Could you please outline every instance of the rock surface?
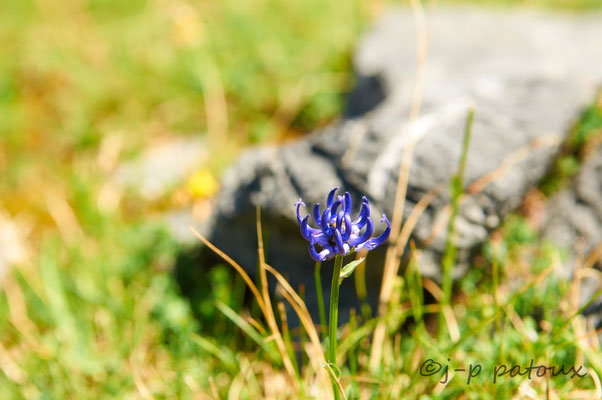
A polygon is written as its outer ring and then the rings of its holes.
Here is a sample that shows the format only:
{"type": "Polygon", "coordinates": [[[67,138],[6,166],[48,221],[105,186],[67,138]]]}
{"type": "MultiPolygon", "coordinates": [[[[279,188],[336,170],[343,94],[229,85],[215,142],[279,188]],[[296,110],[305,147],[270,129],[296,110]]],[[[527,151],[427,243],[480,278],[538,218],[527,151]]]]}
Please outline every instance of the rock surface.
{"type": "MultiPolygon", "coordinates": [[[[573,277],[573,266],[578,265],[582,268],[589,268],[602,265],[602,143],[584,161],[577,175],[572,181],[569,187],[553,196],[548,202],[546,206],[541,230],[544,238],[549,240],[562,249],[568,250],[568,259],[562,272],[568,278],[573,277]]],[[[582,273],[582,277],[579,302],[581,306],[588,302],[596,292],[602,288],[602,274],[582,273]]],[[[602,327],[602,297],[598,297],[584,312],[591,317],[596,325],[596,329],[602,327]]]]}
{"type": "MultiPolygon", "coordinates": [[[[444,189],[422,215],[413,233],[417,245],[425,250],[420,264],[424,274],[437,279],[440,273],[440,259],[445,239],[445,229],[433,232],[433,228],[445,221],[449,196],[447,189],[450,177],[457,169],[467,112],[474,105],[475,117],[465,176],[469,194],[463,203],[456,224],[460,264],[466,263],[470,254],[482,244],[501,219],[520,204],[525,192],[542,178],[567,131],[583,106],[593,99],[596,88],[602,81],[602,49],[594,38],[602,37],[601,15],[567,16],[531,13],[507,13],[467,9],[438,9],[427,20],[429,42],[421,114],[412,124],[407,124],[416,72],[415,22],[410,11],[403,9],[388,13],[359,44],[354,58],[358,85],[349,97],[349,104],[341,121],[304,139],[281,146],[256,148],[246,152],[224,177],[213,220],[201,228],[215,244],[252,272],[256,266],[255,207],[260,205],[267,234],[267,261],[285,273],[295,288],[301,282],[313,291],[313,264],[295,221],[294,202],[301,197],[309,207],[316,202],[324,203],[326,194],[335,186],[349,191],[357,204],[362,194],[370,199],[373,217],[385,213],[391,218],[401,155],[411,139],[415,142],[405,208],[405,218],[425,193],[439,185],[444,189]]],[[[374,301],[379,290],[383,249],[369,256],[367,277],[368,291],[374,301]]],[[[346,280],[341,291],[341,304],[354,305],[353,281],[346,280]]],[[[330,267],[323,267],[323,282],[328,279],[330,267]]],[[[314,296],[308,296],[309,307],[314,296]]]]}
{"type": "MultiPolygon", "coordinates": [[[[585,159],[578,173],[572,181],[569,187],[553,196],[548,202],[546,206],[542,231],[544,237],[560,247],[569,248],[573,259],[569,261],[566,265],[574,265],[574,259],[579,253],[583,257],[591,257],[592,262],[600,262],[601,253],[596,257],[598,253],[602,252],[602,248],[595,252],[597,246],[602,246],[602,145],[599,145],[595,151],[585,159]]],[[[567,276],[572,276],[572,271],[567,270],[567,276]]]]}

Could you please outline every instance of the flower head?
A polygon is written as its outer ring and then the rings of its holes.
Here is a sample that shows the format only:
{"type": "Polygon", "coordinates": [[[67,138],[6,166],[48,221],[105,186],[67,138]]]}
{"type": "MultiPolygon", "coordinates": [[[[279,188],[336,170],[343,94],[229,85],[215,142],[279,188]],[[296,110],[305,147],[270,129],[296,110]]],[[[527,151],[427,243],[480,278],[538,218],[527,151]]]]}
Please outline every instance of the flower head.
{"type": "Polygon", "coordinates": [[[300,198],[295,204],[297,211],[297,218],[303,238],[309,242],[309,253],[314,260],[321,261],[332,258],[337,254],[342,256],[361,249],[372,250],[386,241],[390,233],[391,227],[389,221],[383,213],[381,221],[387,224],[385,231],[378,237],[371,238],[373,231],[373,223],[370,217],[370,208],[367,198],[363,195],[361,209],[358,217],[352,222],[350,215],[351,209],[351,196],[347,191],[343,196],[337,196],[335,201],[335,194],[339,187],[332,189],[328,196],[325,209],[321,212],[319,202],[313,207],[313,218],[318,227],[317,229],[309,225],[310,214],[301,219],[300,212],[300,206],[306,206],[300,198]],[[320,246],[320,251],[316,250],[316,246],[320,246]]]}

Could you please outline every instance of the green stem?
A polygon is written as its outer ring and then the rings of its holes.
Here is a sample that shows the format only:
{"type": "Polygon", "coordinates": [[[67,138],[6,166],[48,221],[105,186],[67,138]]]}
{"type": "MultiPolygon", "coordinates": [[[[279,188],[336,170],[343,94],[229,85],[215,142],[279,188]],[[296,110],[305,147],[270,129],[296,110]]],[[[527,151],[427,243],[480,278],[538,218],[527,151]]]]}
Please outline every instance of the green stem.
{"type": "Polygon", "coordinates": [[[492,262],[493,286],[493,297],[496,315],[496,322],[499,334],[501,334],[502,329],[501,322],[502,314],[497,295],[499,283],[499,268],[498,251],[499,243],[493,243],[493,258],[492,262]]]}
{"type": "Polygon", "coordinates": [[[499,303],[498,296],[497,297],[500,277],[499,266],[499,249],[500,243],[493,242],[493,258],[492,262],[493,286],[493,296],[495,311],[497,331],[498,330],[500,344],[499,349],[499,359],[505,361],[505,344],[503,327],[502,323],[503,313],[499,303]]]}
{"type": "Polygon", "coordinates": [[[453,274],[455,266],[457,253],[457,247],[455,241],[455,221],[459,212],[460,204],[460,199],[463,193],[464,174],[466,165],[468,151],[472,130],[472,125],[474,117],[474,110],[470,109],[467,117],[458,171],[452,178],[450,187],[451,197],[451,214],[448,222],[447,235],[442,261],[442,270],[443,274],[442,285],[443,296],[441,301],[442,311],[440,314],[440,328],[445,324],[445,320],[443,311],[443,307],[451,305],[451,301],[453,285],[453,274]]]}
{"type": "MultiPolygon", "coordinates": [[[[355,396],[359,397],[359,389],[357,381],[355,378],[358,373],[358,363],[357,356],[356,345],[353,345],[349,350],[349,361],[350,371],[352,378],[352,392],[355,396]]],[[[355,309],[351,307],[350,311],[349,322],[349,327],[351,332],[355,332],[357,327],[356,320],[356,316],[355,309]]]]}
{"type": "MultiPolygon", "coordinates": [[[[339,277],[342,269],[343,257],[337,254],[335,257],[335,262],[332,279],[330,303],[329,340],[329,345],[328,362],[332,365],[334,370],[336,367],[336,358],[337,336],[339,289],[339,277]]],[[[335,395],[335,399],[340,399],[340,395],[338,385],[333,381],[333,390],[335,395]]]]}
{"type": "Polygon", "coordinates": [[[318,305],[320,324],[320,330],[323,336],[326,334],[326,319],[322,285],[320,272],[321,266],[321,262],[317,261],[315,265],[314,274],[316,290],[318,305]]]}

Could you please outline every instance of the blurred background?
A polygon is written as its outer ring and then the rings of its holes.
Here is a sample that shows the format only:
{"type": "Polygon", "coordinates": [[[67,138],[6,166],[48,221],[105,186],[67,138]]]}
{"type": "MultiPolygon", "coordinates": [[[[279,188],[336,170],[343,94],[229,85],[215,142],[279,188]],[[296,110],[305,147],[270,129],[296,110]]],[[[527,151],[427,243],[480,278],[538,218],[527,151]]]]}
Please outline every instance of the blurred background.
{"type": "MultiPolygon", "coordinates": [[[[195,1],[141,0],[1,0],[0,5],[0,259],[0,398],[69,398],[75,392],[88,396],[149,397],[150,393],[166,393],[175,398],[199,390],[198,383],[210,376],[211,362],[191,338],[203,342],[197,333],[210,326],[215,336],[227,329],[224,317],[216,316],[215,299],[223,301],[235,310],[242,301],[241,284],[225,267],[212,268],[206,279],[207,297],[195,311],[179,294],[169,270],[179,249],[164,229],[161,216],[168,210],[191,205],[200,216],[210,213],[212,197],[218,192],[221,173],[245,147],[299,137],[336,119],[344,106],[345,94],[354,86],[351,56],[360,34],[394,1],[250,0],[195,1]]],[[[471,2],[486,7],[536,7],[565,12],[585,12],[602,6],[600,0],[495,0],[471,2]]],[[[217,386],[227,377],[216,374],[217,386]]]]}

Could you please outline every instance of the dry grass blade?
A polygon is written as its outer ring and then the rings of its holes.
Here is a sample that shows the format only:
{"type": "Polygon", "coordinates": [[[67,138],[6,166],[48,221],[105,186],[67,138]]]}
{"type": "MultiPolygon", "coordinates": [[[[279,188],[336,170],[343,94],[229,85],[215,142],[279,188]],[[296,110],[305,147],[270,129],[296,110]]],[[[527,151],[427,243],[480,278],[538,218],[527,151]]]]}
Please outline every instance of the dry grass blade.
{"type": "Polygon", "coordinates": [[[437,302],[440,302],[443,296],[443,293],[439,287],[434,281],[429,278],[425,277],[423,277],[423,287],[434,297],[437,302]]]}
{"type": "Polygon", "coordinates": [[[504,311],[510,320],[516,331],[520,333],[524,340],[534,342],[537,338],[537,333],[531,328],[527,328],[523,322],[522,318],[518,314],[515,310],[512,304],[506,304],[504,311]]]}
{"type": "Polygon", "coordinates": [[[230,385],[228,393],[228,400],[237,400],[241,398],[243,390],[245,387],[249,388],[251,392],[260,393],[260,389],[256,386],[256,381],[248,378],[253,374],[252,366],[245,357],[241,357],[240,362],[241,367],[238,375],[234,377],[230,385]]]}
{"type": "MultiPolygon", "coordinates": [[[[281,293],[293,308],[300,320],[309,337],[311,345],[315,354],[313,356],[317,358],[317,362],[324,364],[326,364],[326,360],[322,351],[318,333],[305,304],[295,291],[281,274],[268,264],[265,264],[266,270],[272,274],[276,278],[282,289],[281,293]]],[[[331,388],[330,379],[325,373],[324,376],[325,388],[331,388]]]]}
{"type": "Polygon", "coordinates": [[[332,368],[329,364],[325,364],[324,366],[332,377],[336,383],[339,388],[341,394],[344,400],[347,400],[347,397],[344,390],[342,385],[334,372],[332,368]]]}
{"type": "MultiPolygon", "coordinates": [[[[277,326],[271,305],[270,306],[266,305],[265,298],[269,301],[269,294],[265,297],[261,295],[259,291],[251,279],[241,266],[210,242],[195,229],[193,227],[189,227],[194,234],[207,246],[232,266],[243,278],[255,297],[269,326],[273,333],[273,336],[276,342],[278,350],[281,355],[284,365],[293,385],[298,388],[296,377],[292,363],[287,353],[281,336],[277,326]]],[[[264,249],[261,245],[261,251],[264,249]]],[[[267,292],[267,283],[265,291],[267,292]]],[[[261,281],[265,282],[265,278],[261,281]]]]}
{"type": "Polygon", "coordinates": [[[266,266],[264,252],[262,231],[260,217],[260,212],[259,207],[256,210],[256,224],[258,244],[259,272],[260,276],[262,296],[265,306],[264,315],[269,326],[273,334],[279,352],[282,358],[286,371],[294,385],[295,389],[299,389],[295,371],[292,361],[289,356],[283,339],[278,327],[270,300],[267,282],[266,266]]]}
{"type": "Polygon", "coordinates": [[[602,240],[595,248],[591,250],[589,254],[587,256],[583,264],[584,264],[584,269],[588,269],[593,267],[597,262],[601,262],[602,264],[602,240]]]}
{"type": "Polygon", "coordinates": [[[197,238],[199,238],[204,244],[221,257],[237,271],[242,277],[245,282],[246,283],[256,299],[256,300],[264,315],[266,314],[266,308],[265,303],[262,297],[255,284],[241,266],[237,263],[231,258],[211,243],[194,228],[189,225],[189,228],[197,238]]]}
{"type": "Polygon", "coordinates": [[[149,400],[155,399],[154,398],[150,389],[146,383],[144,378],[143,378],[141,370],[142,368],[136,365],[135,361],[130,358],[128,361],[128,366],[133,380],[137,390],[142,399],[149,400]]]}
{"type": "Polygon", "coordinates": [[[450,371],[448,375],[447,380],[443,381],[439,381],[433,390],[432,393],[436,395],[440,395],[446,387],[453,379],[455,375],[455,371],[450,371]]]}
{"type": "Polygon", "coordinates": [[[521,399],[526,398],[534,400],[538,400],[537,393],[531,386],[531,382],[527,381],[525,381],[519,386],[518,391],[518,395],[513,398],[521,399]]]}
{"type": "Polygon", "coordinates": [[[17,281],[9,274],[5,279],[5,280],[3,289],[8,303],[9,319],[10,321],[23,338],[32,339],[38,334],[37,326],[29,319],[27,307],[24,295],[17,281]]]}
{"type": "Polygon", "coordinates": [[[214,399],[219,400],[220,398],[216,383],[215,382],[214,378],[211,376],[209,376],[209,380],[208,378],[210,388],[214,399]]]}
{"type": "Polygon", "coordinates": [[[521,147],[507,156],[502,162],[499,167],[485,174],[474,181],[467,187],[466,192],[470,195],[476,194],[483,190],[487,185],[503,176],[513,166],[524,160],[529,154],[538,149],[544,147],[557,146],[562,142],[562,138],[558,135],[549,135],[535,139],[526,145],[521,147]]]}
{"type": "Polygon", "coordinates": [[[594,382],[596,393],[596,394],[595,398],[599,398],[598,399],[602,398],[602,385],[600,379],[597,374],[593,368],[589,368],[588,371],[594,382]]]}
{"type": "MultiPolygon", "coordinates": [[[[310,316],[306,312],[293,298],[290,293],[284,290],[280,292],[293,308],[295,312],[299,317],[302,324],[307,331],[313,328],[315,333],[315,326],[314,326],[310,316]]],[[[314,356],[316,361],[322,365],[326,363],[320,344],[315,342],[318,340],[317,331],[315,335],[308,333],[310,340],[309,348],[313,349],[314,356]]],[[[332,393],[332,388],[330,379],[327,374],[323,374],[323,389],[332,393]]],[[[313,356],[309,353],[310,359],[313,356]]]]}
{"type": "Polygon", "coordinates": [[[250,316],[248,314],[246,317],[245,315],[245,320],[253,326],[259,333],[263,335],[265,334],[265,330],[263,326],[256,320],[250,316]]]}
{"type": "Polygon", "coordinates": [[[27,375],[18,365],[14,360],[9,351],[0,343],[0,370],[5,374],[7,378],[20,385],[24,385],[27,381],[27,375]]]}
{"type": "Polygon", "coordinates": [[[307,324],[312,327],[307,332],[313,344],[317,345],[317,348],[321,348],[319,337],[312,320],[306,305],[282,275],[268,264],[264,264],[267,271],[274,275],[284,290],[283,294],[290,296],[291,301],[289,301],[293,307],[297,307],[301,312],[300,318],[303,318],[307,324]]]}
{"type": "Polygon", "coordinates": [[[443,313],[451,340],[455,343],[460,339],[460,333],[458,324],[452,309],[450,305],[443,305],[442,308],[443,313]]]}
{"type": "Polygon", "coordinates": [[[49,195],[46,198],[47,207],[50,215],[56,224],[59,231],[66,243],[72,243],[83,238],[85,235],[77,219],[77,217],[73,209],[63,196],[55,194],[49,195]]]}
{"type": "MultiPolygon", "coordinates": [[[[425,210],[441,191],[443,187],[442,185],[438,185],[425,194],[418,202],[408,217],[403,226],[395,246],[397,258],[401,257],[406,244],[421,215],[422,215],[425,210]]],[[[395,274],[397,274],[398,267],[395,270],[395,274]]],[[[397,262],[395,265],[400,266],[397,262]]]]}

